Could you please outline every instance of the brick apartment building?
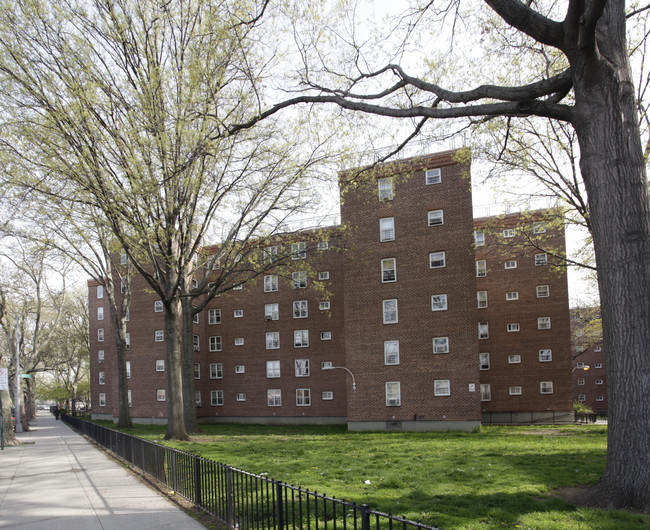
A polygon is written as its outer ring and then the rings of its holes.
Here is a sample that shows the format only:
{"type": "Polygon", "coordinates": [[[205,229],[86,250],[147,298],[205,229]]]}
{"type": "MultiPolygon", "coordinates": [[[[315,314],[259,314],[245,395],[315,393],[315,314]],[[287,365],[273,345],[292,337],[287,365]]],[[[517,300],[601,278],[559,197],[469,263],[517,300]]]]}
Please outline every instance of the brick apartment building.
{"type": "Polygon", "coordinates": [[[572,366],[573,399],[589,407],[596,416],[607,417],[607,380],[605,366],[605,356],[603,348],[602,336],[599,327],[593,325],[594,321],[600,321],[600,313],[598,307],[587,307],[571,309],[571,320],[573,343],[572,366]]]}
{"type": "MultiPolygon", "coordinates": [[[[566,273],[542,248],[542,243],[564,249],[564,227],[547,221],[542,214],[473,220],[468,160],[462,160],[462,152],[452,151],[381,165],[370,172],[341,174],[341,226],[289,234],[278,245],[293,258],[279,269],[211,300],[194,324],[196,415],[204,422],[295,423],[347,423],[349,430],[472,430],[483,422],[572,421],[571,354],[566,273]]],[[[167,413],[164,334],[161,304],[140,278],[134,278],[130,316],[128,362],[131,416],[139,422],[165,422],[167,413]]],[[[117,382],[114,345],[101,285],[89,281],[92,407],[95,418],[117,417],[117,382]]]]}

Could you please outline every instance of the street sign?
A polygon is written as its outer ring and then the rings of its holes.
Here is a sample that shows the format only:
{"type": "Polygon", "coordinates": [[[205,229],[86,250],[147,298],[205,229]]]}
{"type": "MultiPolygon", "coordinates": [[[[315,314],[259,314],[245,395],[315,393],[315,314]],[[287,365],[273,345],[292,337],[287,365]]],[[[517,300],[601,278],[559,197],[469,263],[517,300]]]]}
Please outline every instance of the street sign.
{"type": "Polygon", "coordinates": [[[20,378],[26,378],[24,379],[30,378],[33,376],[30,374],[20,374],[20,378]]]}
{"type": "Polygon", "coordinates": [[[0,390],[9,390],[8,377],[8,369],[6,368],[0,368],[0,390]]]}

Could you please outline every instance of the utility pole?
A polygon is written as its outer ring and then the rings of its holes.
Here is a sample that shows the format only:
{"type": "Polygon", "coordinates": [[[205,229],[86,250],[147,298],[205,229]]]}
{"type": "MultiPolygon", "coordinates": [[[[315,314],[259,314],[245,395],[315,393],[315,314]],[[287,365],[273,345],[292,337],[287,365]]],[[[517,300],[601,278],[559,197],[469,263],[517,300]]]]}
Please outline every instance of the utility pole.
{"type": "Polygon", "coordinates": [[[15,348],[15,417],[16,421],[15,428],[15,433],[22,433],[21,412],[21,397],[20,364],[19,365],[20,357],[20,347],[19,332],[16,333],[15,348]]]}

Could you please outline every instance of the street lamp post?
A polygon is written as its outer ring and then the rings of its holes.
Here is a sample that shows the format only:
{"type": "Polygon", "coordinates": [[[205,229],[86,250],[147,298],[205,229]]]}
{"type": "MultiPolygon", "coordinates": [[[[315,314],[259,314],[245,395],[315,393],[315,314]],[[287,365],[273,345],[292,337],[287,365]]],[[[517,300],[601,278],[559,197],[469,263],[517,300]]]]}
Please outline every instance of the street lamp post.
{"type": "Polygon", "coordinates": [[[347,367],[341,366],[330,366],[322,368],[325,370],[341,369],[345,370],[349,373],[352,378],[352,387],[353,391],[356,391],[356,383],[355,378],[353,374],[347,367]]]}

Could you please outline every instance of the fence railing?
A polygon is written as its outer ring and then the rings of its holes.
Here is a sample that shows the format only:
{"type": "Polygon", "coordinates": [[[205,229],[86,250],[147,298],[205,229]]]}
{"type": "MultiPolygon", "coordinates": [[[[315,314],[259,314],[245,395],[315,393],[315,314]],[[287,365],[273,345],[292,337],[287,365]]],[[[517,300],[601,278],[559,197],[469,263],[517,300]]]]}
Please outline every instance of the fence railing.
{"type": "Polygon", "coordinates": [[[431,530],[439,528],[372,509],[368,506],[314,492],[263,476],[254,474],[175,449],[167,447],[75,417],[65,415],[61,418],[68,424],[146,475],[164,485],[223,522],[231,528],[244,529],[358,529],[363,530],[378,529],[424,529],[431,530]]]}

